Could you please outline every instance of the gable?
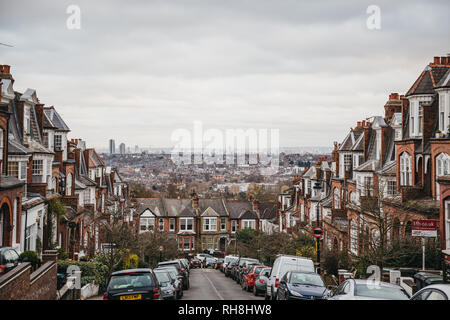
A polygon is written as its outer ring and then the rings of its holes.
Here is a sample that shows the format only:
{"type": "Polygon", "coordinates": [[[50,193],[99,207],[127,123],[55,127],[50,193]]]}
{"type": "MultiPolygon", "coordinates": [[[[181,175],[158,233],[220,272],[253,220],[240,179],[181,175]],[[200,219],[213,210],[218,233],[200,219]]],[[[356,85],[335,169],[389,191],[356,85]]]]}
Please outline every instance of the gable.
{"type": "Polygon", "coordinates": [[[202,216],[209,217],[207,216],[217,217],[220,215],[214,210],[210,207],[209,207],[200,215],[202,216]]]}
{"type": "Polygon", "coordinates": [[[140,215],[141,218],[153,218],[157,216],[148,208],[144,210],[140,215]]]}

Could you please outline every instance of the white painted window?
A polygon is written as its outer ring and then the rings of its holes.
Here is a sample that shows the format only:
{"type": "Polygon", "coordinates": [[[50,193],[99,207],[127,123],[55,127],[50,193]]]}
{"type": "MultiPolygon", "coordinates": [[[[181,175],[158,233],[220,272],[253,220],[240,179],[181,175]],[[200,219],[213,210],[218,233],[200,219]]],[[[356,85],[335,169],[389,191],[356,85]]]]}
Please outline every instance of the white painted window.
{"type": "Polygon", "coordinates": [[[192,231],[193,229],[193,218],[180,218],[180,231],[192,231]]]}
{"type": "Polygon", "coordinates": [[[175,220],[174,218],[170,218],[169,223],[169,231],[174,231],[175,229],[175,220]]]}
{"type": "Polygon", "coordinates": [[[72,175],[73,174],[69,173],[66,179],[66,194],[67,196],[71,196],[72,194],[72,175]]]}
{"type": "Polygon", "coordinates": [[[160,218],[158,223],[159,227],[160,232],[161,231],[164,231],[164,219],[162,218],[160,218]]]}
{"type": "Polygon", "coordinates": [[[350,250],[352,254],[357,255],[357,251],[358,235],[357,225],[355,221],[352,218],[350,225],[350,250]]]}
{"type": "Polygon", "coordinates": [[[222,231],[226,230],[226,218],[220,218],[220,230],[222,231]]]}
{"type": "Polygon", "coordinates": [[[255,229],[255,220],[242,220],[242,229],[249,228],[251,229],[255,229]]]}
{"type": "Polygon", "coordinates": [[[213,217],[207,217],[203,218],[203,230],[206,231],[216,231],[217,229],[217,218],[213,217]]]}
{"type": "Polygon", "coordinates": [[[440,153],[436,158],[436,175],[437,177],[450,174],[450,157],[449,155],[445,153],[440,153]]]}
{"type": "Polygon", "coordinates": [[[43,160],[33,160],[32,167],[32,175],[38,176],[42,176],[43,174],[43,160]]]}
{"type": "Polygon", "coordinates": [[[387,195],[390,197],[395,196],[396,192],[396,181],[394,180],[388,180],[387,183],[387,195]]]}
{"type": "Polygon", "coordinates": [[[407,153],[405,152],[401,154],[400,159],[400,185],[404,186],[408,186],[412,185],[412,179],[411,160],[411,156],[407,153]]]}
{"type": "Polygon", "coordinates": [[[155,218],[141,218],[140,221],[140,228],[141,232],[152,231],[154,231],[155,223],[155,218]]]}
{"type": "Polygon", "coordinates": [[[345,171],[351,171],[352,159],[352,154],[344,154],[344,165],[345,171]]]}
{"type": "Polygon", "coordinates": [[[340,192],[338,188],[334,188],[333,198],[334,204],[334,208],[336,209],[340,209],[340,192]]]}
{"type": "Polygon", "coordinates": [[[237,220],[232,220],[231,223],[231,232],[234,233],[237,231],[237,220]]]}

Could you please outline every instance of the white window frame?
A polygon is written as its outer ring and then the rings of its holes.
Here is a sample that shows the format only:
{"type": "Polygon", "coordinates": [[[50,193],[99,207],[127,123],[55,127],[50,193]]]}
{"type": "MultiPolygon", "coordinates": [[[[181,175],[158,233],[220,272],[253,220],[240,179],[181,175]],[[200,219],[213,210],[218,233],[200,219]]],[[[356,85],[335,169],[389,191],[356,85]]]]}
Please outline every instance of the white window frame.
{"type": "Polygon", "coordinates": [[[231,233],[236,233],[237,231],[238,223],[237,225],[237,220],[231,220],[231,233]]]}
{"type": "Polygon", "coordinates": [[[217,217],[204,217],[203,220],[203,231],[217,231],[217,217]]]}
{"type": "Polygon", "coordinates": [[[180,226],[179,230],[182,231],[193,231],[193,218],[187,217],[181,217],[180,220],[180,226]],[[188,221],[191,221],[191,228],[188,228],[188,221]]]}
{"type": "Polygon", "coordinates": [[[411,162],[412,158],[407,152],[403,152],[400,156],[400,185],[403,186],[411,186],[412,184],[412,173],[411,162]]]}
{"type": "Polygon", "coordinates": [[[222,231],[226,230],[226,218],[222,217],[220,219],[220,230],[222,231]]]}
{"type": "Polygon", "coordinates": [[[252,229],[256,229],[256,224],[255,220],[251,219],[243,219],[242,222],[242,229],[248,228],[252,229]]]}
{"type": "Polygon", "coordinates": [[[175,231],[175,222],[176,224],[175,218],[170,218],[169,221],[169,231],[175,231]]]}

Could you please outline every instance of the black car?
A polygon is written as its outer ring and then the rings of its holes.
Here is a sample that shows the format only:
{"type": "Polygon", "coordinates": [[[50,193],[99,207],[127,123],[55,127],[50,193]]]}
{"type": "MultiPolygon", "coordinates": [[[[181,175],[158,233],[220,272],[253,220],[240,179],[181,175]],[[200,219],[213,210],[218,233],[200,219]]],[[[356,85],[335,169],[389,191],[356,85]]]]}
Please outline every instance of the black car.
{"type": "Polygon", "coordinates": [[[220,269],[224,262],[224,259],[220,258],[216,261],[216,262],[214,266],[215,269],[220,269]]]}
{"type": "Polygon", "coordinates": [[[201,262],[199,259],[195,258],[194,258],[190,261],[191,267],[192,268],[199,268],[201,265],[200,266],[201,262]]]}
{"type": "Polygon", "coordinates": [[[311,300],[324,299],[328,292],[323,280],[319,274],[312,272],[289,271],[281,278],[277,292],[277,300],[311,300]]]}
{"type": "Polygon", "coordinates": [[[175,266],[177,269],[179,273],[179,275],[183,276],[183,288],[184,290],[188,290],[190,286],[189,279],[189,275],[182,262],[178,260],[174,260],[170,261],[166,261],[158,263],[158,267],[173,266],[175,266]]]}
{"type": "Polygon", "coordinates": [[[1,247],[0,250],[0,275],[2,275],[6,273],[16,267],[20,262],[19,254],[13,248],[9,247],[1,247]]]}
{"type": "Polygon", "coordinates": [[[160,287],[156,277],[152,269],[130,269],[114,272],[112,274],[108,280],[108,284],[106,292],[104,293],[103,300],[150,300],[161,299],[160,294],[160,287]]]}
{"type": "Polygon", "coordinates": [[[224,273],[226,277],[233,277],[233,271],[234,269],[237,265],[237,261],[231,261],[233,262],[228,263],[225,269],[224,268],[224,273]]]}

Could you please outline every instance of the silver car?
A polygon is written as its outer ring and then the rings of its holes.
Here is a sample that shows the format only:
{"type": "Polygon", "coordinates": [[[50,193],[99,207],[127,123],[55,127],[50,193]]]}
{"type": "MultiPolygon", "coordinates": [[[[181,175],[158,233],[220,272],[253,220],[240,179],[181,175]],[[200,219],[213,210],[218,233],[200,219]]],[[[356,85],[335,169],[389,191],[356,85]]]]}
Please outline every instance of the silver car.
{"type": "Polygon", "coordinates": [[[335,291],[331,292],[328,299],[331,300],[409,300],[410,298],[407,292],[400,286],[384,282],[377,282],[372,280],[354,279],[348,279],[341,284],[335,291]]]}
{"type": "Polygon", "coordinates": [[[420,290],[415,294],[412,296],[411,300],[450,300],[450,284],[433,284],[435,285],[430,285],[425,287],[420,290]]]}

